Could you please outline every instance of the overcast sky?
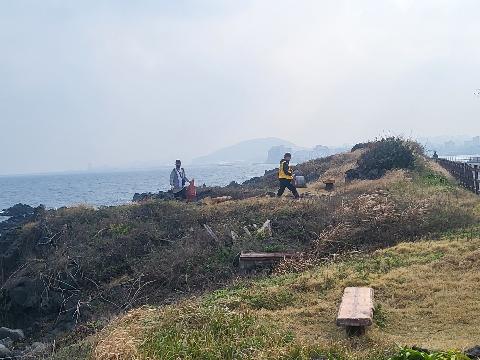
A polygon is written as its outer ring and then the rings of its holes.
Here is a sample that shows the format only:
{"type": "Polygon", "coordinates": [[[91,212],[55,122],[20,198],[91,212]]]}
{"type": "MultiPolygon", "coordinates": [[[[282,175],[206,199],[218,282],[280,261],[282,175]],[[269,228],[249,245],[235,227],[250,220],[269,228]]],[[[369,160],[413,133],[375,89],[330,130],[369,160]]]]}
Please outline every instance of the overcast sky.
{"type": "Polygon", "coordinates": [[[188,159],[240,141],[257,137],[281,137],[303,146],[352,143],[388,133],[410,136],[480,134],[480,98],[473,93],[480,86],[480,2],[476,0],[230,0],[137,0],[29,0],[0,0],[0,174],[86,169],[89,164],[94,167],[164,164],[178,158],[188,159]]]}

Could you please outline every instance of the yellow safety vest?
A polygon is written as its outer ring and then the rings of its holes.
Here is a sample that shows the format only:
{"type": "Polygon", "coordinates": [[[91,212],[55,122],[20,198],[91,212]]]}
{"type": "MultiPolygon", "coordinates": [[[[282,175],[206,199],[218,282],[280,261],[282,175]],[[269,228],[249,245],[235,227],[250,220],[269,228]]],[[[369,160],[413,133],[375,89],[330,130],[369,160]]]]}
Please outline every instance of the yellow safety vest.
{"type": "MultiPolygon", "coordinates": [[[[285,161],[286,160],[282,160],[280,163],[279,171],[278,176],[279,179],[284,179],[291,180],[293,179],[293,175],[290,175],[285,173],[283,168],[285,161]]],[[[291,174],[291,168],[289,165],[289,171],[291,174]]]]}

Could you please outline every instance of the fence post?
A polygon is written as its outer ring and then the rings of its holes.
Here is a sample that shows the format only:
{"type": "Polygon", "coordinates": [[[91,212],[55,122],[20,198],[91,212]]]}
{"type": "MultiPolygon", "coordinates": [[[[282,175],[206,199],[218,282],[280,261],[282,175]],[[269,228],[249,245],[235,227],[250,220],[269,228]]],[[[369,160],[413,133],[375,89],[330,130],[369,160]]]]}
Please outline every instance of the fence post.
{"type": "Polygon", "coordinates": [[[480,192],[480,181],[479,176],[478,165],[474,165],[474,190],[476,194],[479,194],[480,192]]]}

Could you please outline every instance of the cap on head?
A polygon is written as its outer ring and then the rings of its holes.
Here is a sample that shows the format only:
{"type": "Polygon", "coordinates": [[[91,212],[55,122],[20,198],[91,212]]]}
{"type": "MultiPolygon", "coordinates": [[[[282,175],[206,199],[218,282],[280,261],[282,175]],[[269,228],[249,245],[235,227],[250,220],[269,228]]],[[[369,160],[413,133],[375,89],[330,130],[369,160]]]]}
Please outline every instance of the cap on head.
{"type": "Polygon", "coordinates": [[[181,164],[181,160],[176,160],[175,163],[177,164],[181,164]]]}
{"type": "Polygon", "coordinates": [[[285,153],[284,157],[285,159],[290,158],[292,157],[291,153],[287,153],[289,152],[285,153]]]}

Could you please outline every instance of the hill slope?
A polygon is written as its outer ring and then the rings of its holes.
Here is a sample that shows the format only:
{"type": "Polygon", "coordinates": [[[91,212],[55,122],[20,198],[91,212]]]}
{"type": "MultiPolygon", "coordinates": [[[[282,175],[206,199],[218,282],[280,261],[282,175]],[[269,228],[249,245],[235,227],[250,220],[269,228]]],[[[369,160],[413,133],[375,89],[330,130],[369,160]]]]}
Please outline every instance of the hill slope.
{"type": "MultiPolygon", "coordinates": [[[[307,162],[298,167],[311,179],[308,189],[301,189],[303,200],[293,202],[286,196],[281,199],[265,197],[265,191],[276,190],[275,176],[269,173],[244,184],[223,188],[224,194],[235,191],[243,193],[239,200],[222,203],[203,202],[188,204],[171,201],[153,201],[125,206],[96,209],[80,207],[40,213],[34,220],[7,233],[2,245],[15,249],[17,255],[2,263],[4,278],[0,292],[0,309],[4,326],[25,328],[31,341],[39,338],[47,342],[55,341],[58,356],[71,359],[82,358],[94,348],[98,359],[117,353],[119,358],[130,358],[129,350],[108,348],[112,332],[141,357],[160,358],[154,336],[157,330],[166,337],[174,359],[183,357],[178,354],[188,342],[186,329],[175,327],[184,321],[198,331],[190,339],[196,346],[197,355],[219,350],[211,344],[225,343],[227,351],[239,347],[238,340],[247,348],[246,353],[232,358],[282,358],[277,354],[290,354],[288,358],[305,358],[311,351],[342,348],[345,344],[331,321],[341,287],[348,283],[371,283],[380,290],[380,277],[397,268],[431,264],[445,258],[426,256],[428,263],[411,251],[403,258],[399,255],[381,255],[377,265],[368,263],[372,252],[405,242],[437,239],[454,230],[469,228],[479,221],[479,198],[457,187],[443,170],[404,143],[405,149],[412,152],[411,162],[403,169],[394,169],[396,152],[388,152],[388,140],[379,143],[390,170],[378,169],[376,179],[344,182],[344,173],[367,163],[369,171],[378,161],[372,152],[376,145],[368,144],[353,152],[307,162]],[[241,282],[232,289],[242,275],[235,265],[236,255],[243,250],[272,251],[294,251],[301,254],[291,262],[283,263],[274,271],[287,274],[251,284],[241,282]],[[93,335],[109,323],[110,318],[125,313],[130,314],[124,319],[139,332],[135,335],[122,328],[122,320],[115,322],[99,335],[93,335]],[[284,281],[319,276],[313,290],[284,281]],[[197,337],[210,329],[201,327],[218,317],[212,325],[215,330],[203,344],[197,337]],[[336,178],[336,190],[326,193],[321,178],[336,178]],[[257,229],[268,219],[272,223],[272,236],[258,233],[257,229]],[[132,310],[146,305],[152,307],[153,320],[145,323],[144,310],[132,310]],[[278,329],[271,333],[271,318],[281,316],[286,321],[278,321],[278,329]],[[171,320],[162,326],[156,314],[171,320]],[[358,253],[366,254],[365,258],[347,256],[358,253]],[[148,341],[154,342],[147,348],[138,347],[148,341]],[[265,352],[266,347],[279,351],[274,354],[265,352]],[[340,258],[344,267],[331,261],[340,258]],[[369,269],[378,265],[380,271],[369,269]],[[197,301],[191,296],[203,296],[197,301]]],[[[372,341],[381,353],[392,345],[393,337],[385,344],[372,341]]],[[[388,288],[400,288],[407,283],[388,278],[388,288]]],[[[464,342],[454,343],[459,347],[467,346],[471,339],[468,335],[464,342]]],[[[339,349],[346,354],[357,354],[357,349],[339,349]]],[[[462,339],[456,328],[451,340],[462,339]]],[[[261,272],[249,274],[252,278],[264,276],[261,272]]],[[[444,337],[437,344],[451,344],[444,337]]],[[[392,306],[385,297],[383,307],[392,306]]]]}
{"type": "Polygon", "coordinates": [[[352,255],[332,260],[319,267],[297,274],[280,275],[255,281],[242,281],[227,289],[213,292],[199,299],[161,308],[146,308],[135,310],[116,320],[102,332],[94,344],[93,359],[108,359],[118,358],[193,359],[310,359],[328,355],[336,359],[388,359],[396,350],[396,344],[414,345],[431,349],[465,349],[477,344],[480,325],[471,315],[480,311],[476,288],[480,277],[480,228],[471,231],[448,236],[441,240],[400,244],[387,250],[381,250],[369,255],[352,255]],[[376,292],[376,305],[375,324],[363,339],[346,339],[343,329],[335,327],[334,321],[342,291],[345,286],[373,286],[376,292]]]}

